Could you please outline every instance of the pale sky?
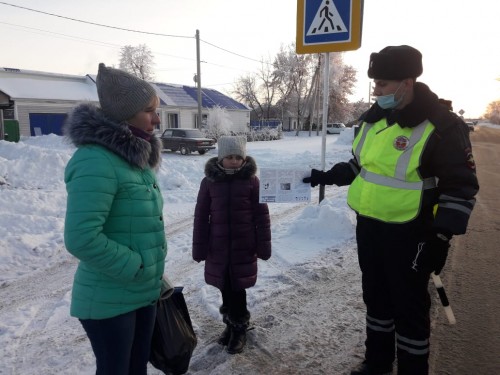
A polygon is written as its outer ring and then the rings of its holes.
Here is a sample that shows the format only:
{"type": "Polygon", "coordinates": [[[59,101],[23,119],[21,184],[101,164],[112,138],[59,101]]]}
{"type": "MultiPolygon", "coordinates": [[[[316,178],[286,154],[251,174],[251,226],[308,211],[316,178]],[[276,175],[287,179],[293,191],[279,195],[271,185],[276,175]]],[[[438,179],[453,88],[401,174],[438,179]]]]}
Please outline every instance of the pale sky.
{"type": "MultiPolygon", "coordinates": [[[[282,46],[295,42],[297,23],[297,1],[273,0],[152,0],[145,2],[126,0],[48,0],[43,2],[32,0],[8,0],[0,4],[0,33],[3,42],[0,51],[0,67],[7,67],[67,74],[96,74],[98,62],[118,66],[121,46],[145,44],[151,49],[155,58],[155,80],[160,82],[194,85],[193,77],[196,72],[196,30],[200,30],[201,44],[201,84],[228,94],[235,81],[241,76],[258,72],[261,59],[273,58],[282,46]],[[167,35],[159,36],[131,32],[83,23],[9,6],[3,3],[11,4],[74,19],[121,28],[167,35]]],[[[466,117],[474,118],[482,115],[491,101],[500,100],[500,34],[499,20],[500,3],[489,0],[366,0],[364,5],[362,43],[360,50],[344,52],[344,60],[358,71],[358,82],[353,100],[368,99],[369,81],[366,74],[370,52],[377,52],[386,46],[408,44],[420,50],[423,55],[424,73],[418,80],[425,83],[440,97],[452,100],[455,111],[463,109],[466,117]]]]}

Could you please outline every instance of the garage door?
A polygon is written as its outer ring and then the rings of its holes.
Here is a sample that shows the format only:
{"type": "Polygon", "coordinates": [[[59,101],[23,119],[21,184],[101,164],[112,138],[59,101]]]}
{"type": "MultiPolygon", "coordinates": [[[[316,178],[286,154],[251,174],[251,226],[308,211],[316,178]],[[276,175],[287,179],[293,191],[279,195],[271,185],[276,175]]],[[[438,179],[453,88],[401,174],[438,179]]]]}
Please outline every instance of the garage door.
{"type": "Polygon", "coordinates": [[[44,135],[51,134],[62,135],[62,127],[66,118],[67,118],[67,114],[53,114],[41,113],[43,114],[29,113],[30,125],[30,132],[32,136],[44,135]]]}

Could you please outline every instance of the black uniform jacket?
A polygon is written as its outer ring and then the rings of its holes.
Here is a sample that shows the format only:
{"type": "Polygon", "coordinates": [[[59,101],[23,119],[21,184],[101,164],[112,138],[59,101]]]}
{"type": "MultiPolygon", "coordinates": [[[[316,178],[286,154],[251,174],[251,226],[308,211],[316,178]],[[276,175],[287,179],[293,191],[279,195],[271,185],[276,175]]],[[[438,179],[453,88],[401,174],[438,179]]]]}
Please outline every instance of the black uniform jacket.
{"type": "MultiPolygon", "coordinates": [[[[415,83],[414,100],[401,110],[384,110],[376,102],[361,118],[362,123],[374,123],[385,117],[389,126],[397,124],[402,127],[414,127],[428,119],[435,127],[423,151],[419,172],[422,178],[437,177],[438,183],[435,189],[426,190],[423,197],[419,218],[427,218],[435,230],[448,236],[465,233],[468,221],[475,202],[474,198],[479,188],[468,128],[462,119],[439,102],[438,98],[424,83],[415,83]],[[434,217],[433,208],[437,203],[438,207],[434,217]]],[[[338,163],[329,170],[316,177],[317,183],[326,184],[348,185],[353,181],[360,169],[354,157],[347,163],[338,163]]]]}

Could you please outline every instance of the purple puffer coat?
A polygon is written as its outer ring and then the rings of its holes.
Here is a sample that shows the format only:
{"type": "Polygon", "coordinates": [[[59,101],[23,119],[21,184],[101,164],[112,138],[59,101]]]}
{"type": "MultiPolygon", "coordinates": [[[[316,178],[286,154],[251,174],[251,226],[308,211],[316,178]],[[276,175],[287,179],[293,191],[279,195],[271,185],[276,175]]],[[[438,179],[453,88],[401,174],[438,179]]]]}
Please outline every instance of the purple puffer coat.
{"type": "Polygon", "coordinates": [[[246,289],[255,285],[257,277],[257,258],[265,260],[269,259],[271,255],[271,236],[269,211],[266,204],[259,204],[259,180],[256,175],[257,167],[253,157],[247,156],[245,165],[235,175],[226,175],[217,165],[217,157],[208,160],[205,167],[205,177],[201,182],[195,210],[193,236],[193,247],[192,251],[193,259],[198,262],[205,260],[205,282],[223,290],[225,274],[229,272],[232,288],[234,290],[246,289]]]}

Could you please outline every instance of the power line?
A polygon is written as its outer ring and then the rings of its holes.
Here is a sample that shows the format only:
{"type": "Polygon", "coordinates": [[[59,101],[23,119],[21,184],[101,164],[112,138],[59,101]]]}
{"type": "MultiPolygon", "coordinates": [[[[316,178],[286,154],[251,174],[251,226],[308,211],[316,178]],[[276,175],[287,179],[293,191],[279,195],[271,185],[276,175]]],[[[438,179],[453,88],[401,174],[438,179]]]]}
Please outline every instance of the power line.
{"type": "MultiPolygon", "coordinates": [[[[88,42],[98,44],[105,46],[122,49],[125,45],[114,44],[86,38],[76,36],[67,34],[54,32],[46,30],[30,27],[22,25],[14,24],[0,21],[0,24],[25,29],[28,31],[39,32],[48,34],[52,34],[57,37],[66,38],[84,42],[88,42]]],[[[173,55],[155,51],[153,51],[156,55],[160,55],[180,59],[193,61],[195,59],[186,57],[173,55]]]]}
{"type": "Polygon", "coordinates": [[[38,13],[44,14],[73,21],[92,25],[125,31],[144,34],[161,36],[183,38],[189,38],[193,39],[193,36],[185,36],[164,34],[130,29],[107,25],[86,21],[64,16],[42,11],[16,5],[0,1],[0,5],[1,4],[38,13]]]}
{"type": "MultiPolygon", "coordinates": [[[[0,0],[0,4],[1,4],[13,7],[38,13],[60,18],[91,25],[114,29],[119,30],[143,34],[160,36],[182,38],[195,38],[191,36],[186,36],[174,35],[144,31],[130,29],[107,25],[73,18],[59,15],[26,7],[16,5],[1,1],[0,0]]],[[[255,62],[264,63],[263,61],[254,59],[231,51],[204,40],[199,40],[213,47],[242,58],[255,62]]],[[[271,65],[273,64],[265,63],[271,65]]]]}
{"type": "MultiPolygon", "coordinates": [[[[191,39],[195,37],[187,36],[173,35],[167,34],[144,31],[125,28],[107,25],[59,15],[52,13],[30,8],[16,5],[1,1],[0,0],[0,5],[4,5],[29,11],[68,20],[81,23],[118,30],[143,34],[167,37],[186,38],[191,39]]],[[[40,29],[32,28],[20,25],[16,25],[4,22],[0,22],[0,24],[4,24],[12,26],[16,26],[37,31],[44,32],[69,38],[80,39],[86,41],[115,47],[119,47],[118,45],[109,43],[102,42],[84,38],[81,38],[65,34],[48,31],[40,29]]],[[[241,58],[260,63],[264,63],[272,66],[272,64],[259,60],[254,59],[231,51],[216,45],[207,41],[201,40],[204,43],[227,53],[232,54],[241,58]]],[[[156,54],[188,60],[192,60],[189,58],[175,56],[163,53],[156,52],[156,54]]],[[[204,62],[207,64],[232,69],[238,69],[208,62],[204,62]]],[[[165,69],[157,69],[161,71],[165,69]]]]}
{"type": "Polygon", "coordinates": [[[257,62],[262,63],[263,63],[263,61],[250,58],[228,50],[221,47],[215,45],[206,41],[199,39],[203,42],[213,47],[217,48],[226,52],[237,56],[243,58],[257,62]]]}
{"type": "MultiPolygon", "coordinates": [[[[37,28],[30,27],[22,25],[9,23],[0,21],[0,25],[5,25],[13,27],[16,27],[40,34],[44,33],[52,35],[56,37],[72,39],[75,40],[110,47],[122,49],[124,46],[122,45],[104,42],[100,41],[76,36],[67,34],[54,32],[37,28]]],[[[174,55],[156,51],[152,51],[155,55],[166,56],[178,59],[186,60],[191,61],[196,61],[192,58],[174,55]]],[[[237,67],[237,68],[205,61],[202,61],[202,63],[222,68],[230,69],[241,70],[241,67],[237,67]]],[[[166,69],[155,69],[158,71],[164,71],[181,70],[186,68],[184,67],[182,68],[174,69],[170,68],[166,69]]]]}
{"type": "Polygon", "coordinates": [[[48,34],[52,34],[60,37],[79,40],[93,43],[100,44],[105,46],[122,48],[124,46],[111,43],[104,42],[86,38],[83,38],[66,34],[54,32],[46,30],[30,27],[22,25],[14,24],[0,21],[0,24],[6,25],[14,27],[18,27],[23,29],[27,29],[28,31],[32,30],[36,32],[39,32],[48,34]]]}

